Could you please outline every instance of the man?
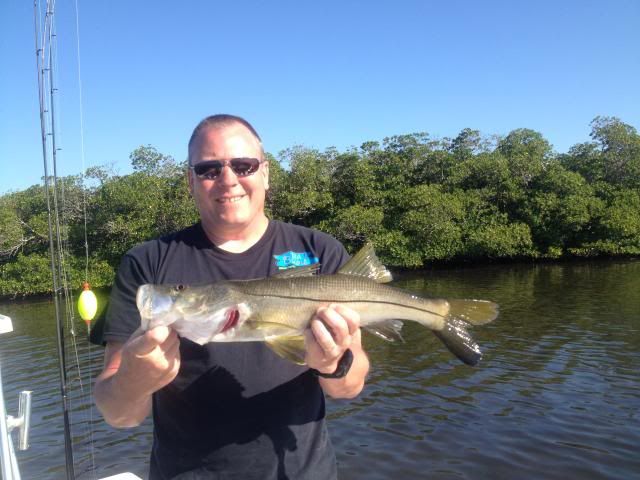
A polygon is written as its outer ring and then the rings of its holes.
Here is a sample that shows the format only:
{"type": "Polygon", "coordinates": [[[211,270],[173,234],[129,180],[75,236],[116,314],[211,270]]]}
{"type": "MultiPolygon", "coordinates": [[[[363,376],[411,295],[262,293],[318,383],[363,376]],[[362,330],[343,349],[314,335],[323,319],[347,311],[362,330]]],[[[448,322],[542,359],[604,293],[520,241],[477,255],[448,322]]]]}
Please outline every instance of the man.
{"type": "Polygon", "coordinates": [[[161,326],[143,333],[136,331],[141,321],[135,305],[136,288],[143,283],[204,284],[225,279],[246,279],[264,277],[292,264],[320,262],[321,273],[334,273],[348,258],[343,246],[332,237],[317,231],[269,220],[264,213],[265,195],[269,185],[269,169],[258,134],[245,119],[228,115],[217,115],[204,119],[195,129],[189,142],[189,188],[200,214],[201,222],[180,232],[137,246],[124,256],[113,290],[102,339],[107,342],[104,367],[95,384],[95,400],[106,421],[116,427],[135,427],[153,411],[154,437],[149,478],[330,479],[336,477],[335,455],[326,431],[324,393],[336,398],[352,398],[362,390],[369,363],[361,345],[358,313],[345,307],[328,305],[319,308],[305,337],[307,366],[301,367],[278,357],[261,342],[199,345],[178,337],[173,329],[161,326]],[[354,360],[345,376],[343,367],[349,350],[354,360]]]}

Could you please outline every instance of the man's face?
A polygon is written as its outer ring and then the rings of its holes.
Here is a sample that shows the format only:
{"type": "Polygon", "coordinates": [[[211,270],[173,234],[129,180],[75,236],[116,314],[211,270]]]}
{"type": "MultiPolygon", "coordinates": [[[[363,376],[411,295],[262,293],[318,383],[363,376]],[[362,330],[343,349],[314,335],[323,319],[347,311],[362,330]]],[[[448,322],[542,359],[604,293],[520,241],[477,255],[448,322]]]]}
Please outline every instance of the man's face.
{"type": "MultiPolygon", "coordinates": [[[[251,234],[260,229],[265,219],[264,211],[265,195],[268,188],[268,163],[262,163],[258,171],[252,175],[244,177],[238,177],[228,165],[223,168],[221,174],[213,180],[198,178],[193,170],[189,169],[189,186],[206,232],[212,232],[217,236],[228,234],[251,234]]],[[[234,124],[227,126],[204,129],[194,141],[190,153],[191,165],[195,165],[203,161],[212,160],[227,160],[246,157],[262,159],[262,150],[257,139],[242,124],[234,124]]]]}

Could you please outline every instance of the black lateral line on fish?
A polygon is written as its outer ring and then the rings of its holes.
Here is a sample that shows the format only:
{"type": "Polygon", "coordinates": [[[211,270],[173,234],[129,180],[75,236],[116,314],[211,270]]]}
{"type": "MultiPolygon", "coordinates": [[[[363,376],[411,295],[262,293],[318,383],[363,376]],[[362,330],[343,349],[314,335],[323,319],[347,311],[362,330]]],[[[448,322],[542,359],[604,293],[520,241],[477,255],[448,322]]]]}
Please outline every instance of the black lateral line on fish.
{"type": "Polygon", "coordinates": [[[294,300],[302,300],[318,302],[337,303],[335,304],[346,303],[370,303],[390,305],[396,306],[434,315],[444,318],[446,317],[434,311],[403,304],[386,301],[374,300],[333,300],[313,298],[298,296],[291,296],[272,294],[259,295],[253,294],[248,294],[255,297],[271,297],[294,300]]]}

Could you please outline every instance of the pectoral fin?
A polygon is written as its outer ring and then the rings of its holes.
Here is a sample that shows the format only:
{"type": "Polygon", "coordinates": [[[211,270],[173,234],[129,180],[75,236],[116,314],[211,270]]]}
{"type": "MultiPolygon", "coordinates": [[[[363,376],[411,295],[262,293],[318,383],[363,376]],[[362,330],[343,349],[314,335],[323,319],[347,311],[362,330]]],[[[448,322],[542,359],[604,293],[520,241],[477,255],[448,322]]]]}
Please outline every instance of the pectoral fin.
{"type": "Polygon", "coordinates": [[[294,363],[301,365],[305,365],[305,355],[306,353],[304,337],[303,335],[295,335],[293,336],[280,336],[271,338],[266,340],[267,345],[277,354],[281,357],[286,359],[294,363]]]}

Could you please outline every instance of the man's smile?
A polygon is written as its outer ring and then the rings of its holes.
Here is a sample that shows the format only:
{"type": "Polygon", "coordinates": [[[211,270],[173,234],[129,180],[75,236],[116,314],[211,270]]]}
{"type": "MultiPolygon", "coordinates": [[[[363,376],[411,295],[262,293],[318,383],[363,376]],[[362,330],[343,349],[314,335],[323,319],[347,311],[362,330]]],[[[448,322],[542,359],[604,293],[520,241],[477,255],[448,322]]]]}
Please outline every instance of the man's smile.
{"type": "Polygon", "coordinates": [[[239,201],[247,195],[245,194],[241,195],[235,196],[230,196],[220,197],[216,199],[216,202],[221,203],[235,203],[239,201]]]}

